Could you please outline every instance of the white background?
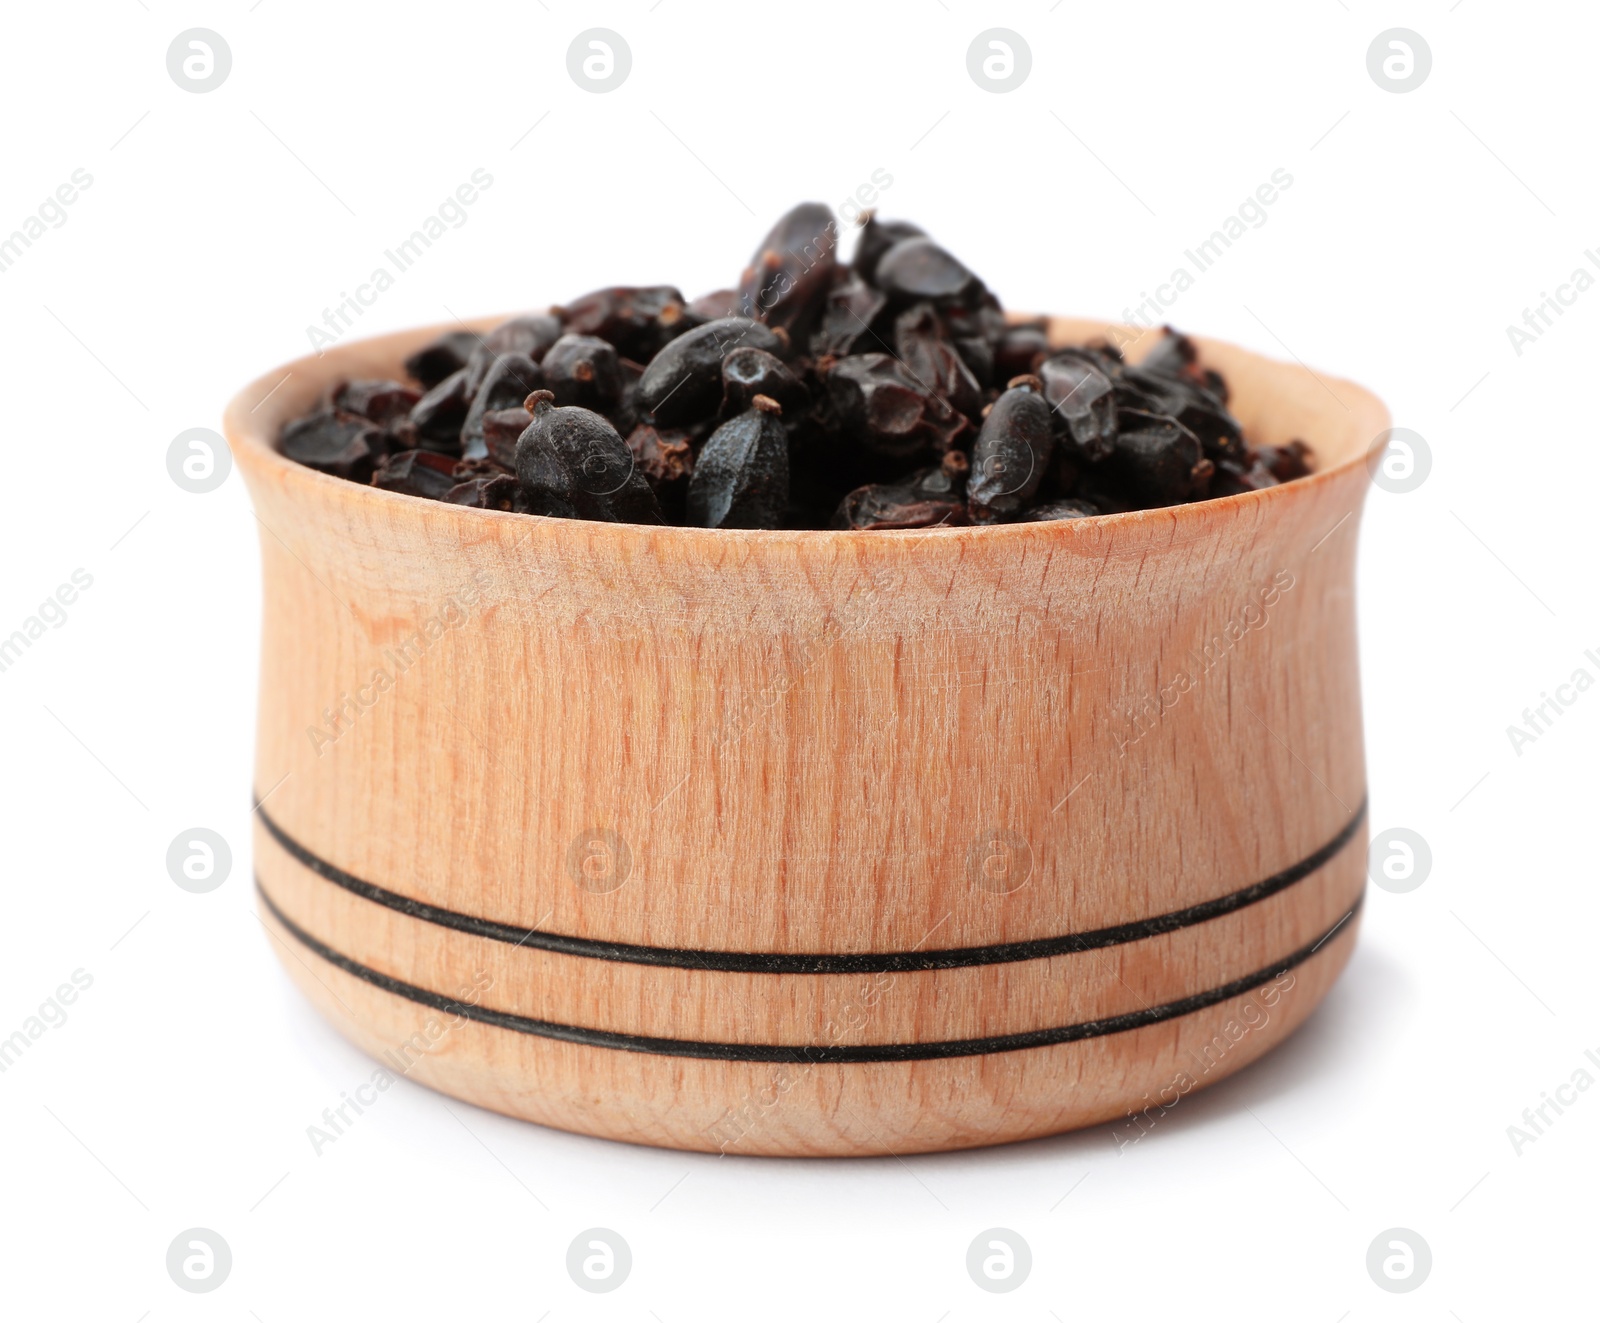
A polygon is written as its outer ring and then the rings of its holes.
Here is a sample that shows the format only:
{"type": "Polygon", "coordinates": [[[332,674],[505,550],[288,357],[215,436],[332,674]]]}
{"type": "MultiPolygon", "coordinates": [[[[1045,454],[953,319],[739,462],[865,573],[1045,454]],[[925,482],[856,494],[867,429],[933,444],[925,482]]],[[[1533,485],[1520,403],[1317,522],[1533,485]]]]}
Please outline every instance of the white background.
{"type": "Polygon", "coordinates": [[[1518,1153],[1506,1129],[1600,1050],[1594,847],[1596,691],[1518,756],[1505,728],[1600,648],[1594,585],[1598,291],[1517,355],[1505,330],[1600,246],[1593,142],[1593,11],[1462,0],[1272,4],[939,3],[322,5],[303,0],[7,6],[0,43],[0,236],[82,167],[94,183],[0,279],[5,448],[0,635],[11,632],[78,567],[94,584],[0,680],[6,842],[0,1037],[19,1027],[79,968],[93,986],[1,1076],[0,1311],[24,1319],[690,1319],[1492,1319],[1592,1315],[1599,1088],[1518,1153]],[[1171,311],[1181,325],[1366,383],[1431,444],[1432,474],[1414,493],[1370,495],[1359,586],[1373,830],[1406,825],[1432,844],[1433,873],[1409,895],[1372,889],[1356,958],[1322,1009],[1285,1048],[1180,1108],[1124,1155],[1105,1129],[968,1155],[833,1162],[705,1158],[568,1136],[487,1114],[403,1081],[317,1157],[305,1129],[372,1071],[293,991],[252,912],[248,820],[258,633],[257,529],[236,473],[212,495],[189,495],[169,480],[164,454],[178,431],[215,425],[235,388],[308,347],[306,329],[479,166],[495,179],[478,204],[363,317],[360,334],[553,302],[605,283],[675,281],[691,296],[731,282],[770,220],[803,197],[838,204],[880,168],[893,175],[880,209],[927,226],[1017,308],[1119,316],[1281,166],[1294,185],[1171,311]],[[233,1248],[232,1276],[211,1296],[179,1292],[163,1267],[168,1242],[192,1225],[217,1229],[233,1248]],[[571,1237],[600,1224],[632,1244],[633,1276],[610,1296],[581,1293],[563,1269],[571,1237]],[[196,824],[218,829],[236,849],[228,883],[197,897],[168,880],[167,843],[196,824]],[[607,96],[580,91],[565,71],[568,42],[594,25],[621,32],[634,53],[631,78],[607,96]],[[966,1276],[967,1244],[996,1224],[1028,1238],[1035,1268],[1014,1294],[986,1295],[966,1276]],[[1399,1225],[1427,1238],[1435,1266],[1414,1294],[1380,1292],[1363,1266],[1373,1236],[1399,1225]],[[1001,24],[1031,44],[1032,76],[1010,95],[980,91],[965,71],[968,43],[1001,24]],[[1368,77],[1368,43],[1394,25],[1422,33],[1435,62],[1422,88],[1396,96],[1368,77]],[[194,25],[225,36],[234,68],[214,93],[186,93],[167,74],[168,43],[194,25]]]}

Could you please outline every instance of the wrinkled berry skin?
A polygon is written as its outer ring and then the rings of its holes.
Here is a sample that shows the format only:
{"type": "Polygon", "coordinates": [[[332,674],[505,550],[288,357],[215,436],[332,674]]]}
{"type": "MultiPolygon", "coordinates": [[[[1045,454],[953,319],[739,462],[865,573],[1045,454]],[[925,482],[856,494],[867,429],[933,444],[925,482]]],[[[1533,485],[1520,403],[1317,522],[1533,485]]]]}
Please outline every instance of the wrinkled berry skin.
{"type": "Polygon", "coordinates": [[[760,349],[741,347],[727,354],[721,364],[723,399],[719,414],[726,419],[751,408],[755,395],[765,395],[781,404],[786,419],[803,413],[809,405],[809,395],[804,386],[777,357],[760,349]]]}
{"type": "Polygon", "coordinates": [[[611,344],[597,337],[567,333],[548,349],[541,363],[545,388],[553,392],[557,407],[582,407],[598,413],[609,413],[618,407],[623,398],[623,377],[617,353],[611,344]]]}
{"type": "Polygon", "coordinates": [[[919,469],[901,482],[869,484],[853,490],[842,501],[834,517],[833,528],[858,530],[963,526],[969,522],[964,495],[956,478],[945,467],[919,469]]]}
{"type": "Polygon", "coordinates": [[[511,408],[518,405],[533,391],[545,386],[542,369],[526,353],[508,352],[498,356],[489,368],[470,406],[460,431],[461,454],[466,458],[481,458],[488,454],[482,421],[487,413],[511,408]]]}
{"type": "Polygon", "coordinates": [[[668,341],[707,318],[693,314],[680,291],[674,286],[631,287],[613,286],[591,292],[559,308],[565,333],[600,338],[613,346],[618,355],[641,363],[648,362],[668,341]]]}
{"type": "Polygon", "coordinates": [[[988,523],[1013,518],[1030,503],[1048,468],[1054,444],[1049,407],[1039,388],[1039,378],[1019,377],[995,401],[973,447],[967,493],[969,510],[975,523],[988,523]]]}
{"type": "Polygon", "coordinates": [[[873,353],[846,357],[833,363],[827,378],[829,396],[841,424],[868,450],[894,457],[911,457],[925,450],[942,451],[970,427],[965,418],[915,378],[890,354],[873,353]]]}
{"type": "Polygon", "coordinates": [[[868,350],[881,351],[890,347],[878,337],[874,328],[888,308],[888,296],[854,275],[832,286],[825,297],[818,326],[810,338],[811,352],[818,356],[829,355],[840,357],[868,350]]]}
{"type": "Polygon", "coordinates": [[[388,424],[407,417],[421,397],[419,392],[400,383],[386,380],[360,379],[343,383],[333,392],[332,402],[335,409],[359,415],[379,425],[388,424]]]}
{"type": "Polygon", "coordinates": [[[516,476],[533,513],[625,523],[664,524],[656,497],[635,465],[630,450],[605,418],[581,407],[555,407],[548,391],[539,391],[530,396],[532,418],[516,447],[516,476]]]}
{"type": "Polygon", "coordinates": [[[368,481],[377,460],[384,452],[384,438],[381,429],[367,420],[351,414],[325,410],[288,423],[282,435],[280,450],[287,458],[331,475],[359,482],[368,481]]]}
{"type": "Polygon", "coordinates": [[[900,314],[895,321],[894,342],[897,355],[909,374],[939,395],[959,412],[972,419],[978,418],[984,401],[982,388],[955,345],[946,337],[936,310],[932,304],[920,303],[900,314]]]}
{"type": "Polygon", "coordinates": [[[413,450],[385,457],[376,467],[371,480],[373,485],[383,490],[442,501],[457,482],[455,475],[456,461],[447,456],[424,450],[413,450]]]}
{"type": "Polygon", "coordinates": [[[1065,349],[1042,361],[1038,372],[1056,431],[1064,435],[1084,458],[1092,462],[1103,460],[1114,449],[1117,427],[1117,403],[1112,380],[1090,354],[1065,349]]]}
{"type": "Polygon", "coordinates": [[[838,234],[831,209],[819,203],[803,203],[787,212],[764,238],[741,277],[738,293],[738,313],[772,326],[783,328],[799,341],[808,332],[833,281],[838,234]]]}
{"type": "Polygon", "coordinates": [[[788,439],[778,404],[764,396],[758,396],[750,409],[718,427],[702,448],[690,477],[687,502],[688,523],[705,528],[776,528],[781,525],[789,495],[788,439]]]}
{"type": "Polygon", "coordinates": [[[877,263],[873,282],[901,306],[925,300],[945,304],[971,305],[986,291],[978,277],[947,251],[926,236],[904,239],[892,246],[877,263]]]}
{"type": "Polygon", "coordinates": [[[519,400],[516,406],[484,412],[481,423],[488,460],[501,469],[514,472],[516,445],[529,421],[529,414],[519,400]]]}
{"type": "Polygon", "coordinates": [[[913,223],[902,221],[878,221],[875,216],[869,215],[859,230],[852,262],[852,270],[865,282],[875,281],[878,264],[885,253],[902,239],[926,237],[925,232],[913,223]]]}
{"type": "Polygon", "coordinates": [[[1096,516],[1102,513],[1096,505],[1084,499],[1069,498],[1043,503],[1028,510],[1019,517],[1019,522],[1040,522],[1078,519],[1096,516]]]}
{"type": "Polygon", "coordinates": [[[419,382],[426,392],[454,373],[465,367],[480,338],[476,333],[467,331],[452,331],[422,347],[404,360],[403,366],[408,376],[419,382]]]}
{"type": "Polygon", "coordinates": [[[1174,418],[1123,409],[1119,415],[1119,432],[1114,452],[1104,463],[1106,474],[1129,503],[1151,509],[1189,501],[1196,487],[1203,454],[1198,438],[1174,418]]]}
{"type": "Polygon", "coordinates": [[[788,340],[761,323],[745,317],[728,317],[709,322],[672,340],[647,365],[638,387],[638,402],[661,426],[684,426],[714,415],[722,395],[721,362],[730,351],[742,347],[754,347],[783,358],[787,352],[788,340]]]}
{"type": "Polygon", "coordinates": [[[475,346],[468,360],[468,397],[476,394],[488,369],[499,356],[506,353],[524,353],[537,364],[564,331],[558,318],[548,313],[536,313],[514,318],[491,331],[475,346]]]}
{"type": "Polygon", "coordinates": [[[467,391],[469,369],[462,367],[424,394],[412,410],[409,419],[420,446],[451,454],[460,454],[460,433],[473,397],[467,391]]]}

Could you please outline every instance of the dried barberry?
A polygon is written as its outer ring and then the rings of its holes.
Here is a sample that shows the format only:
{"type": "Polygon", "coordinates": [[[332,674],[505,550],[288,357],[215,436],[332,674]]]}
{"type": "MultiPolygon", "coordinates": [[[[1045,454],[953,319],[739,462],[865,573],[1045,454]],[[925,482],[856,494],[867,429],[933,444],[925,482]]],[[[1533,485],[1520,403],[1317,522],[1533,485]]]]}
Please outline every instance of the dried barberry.
{"type": "Polygon", "coordinates": [[[280,443],[283,454],[290,459],[328,474],[360,482],[368,480],[378,459],[384,452],[384,439],[382,430],[367,420],[355,415],[328,409],[288,423],[280,443]]]}
{"type": "Polygon", "coordinates": [[[900,482],[869,484],[855,489],[843,499],[834,517],[833,527],[843,529],[922,528],[940,526],[961,526],[969,522],[962,484],[945,466],[917,470],[900,482]]]}
{"type": "Polygon", "coordinates": [[[409,419],[420,446],[453,454],[460,454],[460,433],[472,400],[467,390],[468,369],[462,367],[424,394],[412,410],[409,419]]]}
{"type": "Polygon", "coordinates": [[[773,400],[758,394],[748,410],[718,427],[709,437],[696,460],[689,482],[687,509],[689,524],[706,528],[779,528],[788,502],[789,474],[787,433],[781,418],[781,407],[773,400]]]}
{"type": "Polygon", "coordinates": [[[541,364],[544,376],[543,386],[553,392],[558,407],[576,406],[607,414],[622,402],[623,380],[616,350],[604,340],[594,336],[569,334],[561,337],[547,352],[541,364]]]}
{"type": "Polygon", "coordinates": [[[958,350],[947,336],[934,305],[924,302],[915,305],[895,318],[894,341],[896,354],[909,374],[968,418],[978,418],[984,402],[982,388],[958,350]]]}
{"type": "Polygon", "coordinates": [[[551,392],[540,389],[529,396],[527,403],[532,419],[517,443],[516,475],[534,513],[623,523],[660,524],[664,522],[656,497],[634,463],[631,452],[605,417],[580,407],[556,407],[551,392]]]}
{"type": "Polygon", "coordinates": [[[460,431],[461,453],[465,458],[475,458],[488,454],[482,420],[487,413],[511,408],[545,385],[543,369],[523,352],[507,352],[498,356],[491,365],[470,406],[460,431]]]}
{"type": "Polygon", "coordinates": [[[878,264],[884,254],[897,243],[905,239],[925,236],[925,232],[912,223],[901,221],[880,221],[870,212],[863,218],[857,237],[852,263],[853,270],[864,281],[870,282],[875,279],[878,264]]]}
{"type": "Polygon", "coordinates": [[[741,278],[738,294],[738,313],[772,326],[785,328],[796,340],[808,334],[834,276],[837,226],[829,207],[815,203],[803,203],[787,212],[761,242],[741,278]]]}
{"type": "Polygon", "coordinates": [[[448,456],[425,450],[414,450],[388,456],[378,463],[371,479],[373,485],[387,491],[442,501],[458,481],[455,475],[455,461],[448,456]]]}
{"type": "Polygon", "coordinates": [[[404,360],[403,366],[408,376],[420,383],[425,390],[430,390],[453,373],[465,367],[480,338],[476,333],[468,331],[452,331],[427,344],[404,360]]]}
{"type": "Polygon", "coordinates": [[[1075,350],[1063,350],[1040,363],[1039,375],[1056,430],[1066,436],[1085,459],[1092,461],[1104,459],[1115,446],[1117,407],[1112,381],[1091,355],[1075,350]]]}
{"type": "Polygon", "coordinates": [[[825,383],[842,427],[865,447],[879,454],[905,458],[926,451],[941,452],[970,427],[965,417],[913,376],[892,356],[881,352],[844,357],[830,365],[825,383]]]}
{"type": "Polygon", "coordinates": [[[809,406],[809,396],[804,385],[776,356],[756,348],[744,346],[727,353],[721,364],[723,395],[719,416],[727,418],[751,408],[755,395],[765,395],[781,404],[785,418],[797,416],[809,406]]]}
{"type": "Polygon", "coordinates": [[[567,334],[597,337],[612,345],[618,355],[644,363],[654,356],[668,341],[707,318],[693,314],[680,291],[674,286],[629,287],[615,285],[586,294],[557,309],[567,334]]]}
{"type": "Polygon", "coordinates": [[[421,397],[419,392],[399,382],[384,380],[363,379],[345,382],[333,393],[332,404],[337,409],[356,414],[382,426],[408,416],[421,397]]]}
{"type": "Polygon", "coordinates": [[[853,274],[835,285],[826,294],[818,326],[811,336],[810,347],[814,355],[845,356],[860,351],[888,349],[873,328],[888,307],[888,296],[853,274]]]}
{"type": "Polygon", "coordinates": [[[697,422],[714,414],[722,396],[721,363],[726,354],[739,347],[754,347],[781,357],[787,352],[789,342],[784,334],[746,317],[728,317],[709,322],[673,340],[650,361],[639,383],[639,402],[660,425],[675,426],[697,422]]]}
{"type": "Polygon", "coordinates": [[[1038,377],[1024,376],[1013,379],[986,415],[973,448],[967,487],[968,506],[974,522],[985,523],[1009,519],[1020,513],[1031,501],[1046,474],[1055,442],[1049,409],[1038,377]]]}

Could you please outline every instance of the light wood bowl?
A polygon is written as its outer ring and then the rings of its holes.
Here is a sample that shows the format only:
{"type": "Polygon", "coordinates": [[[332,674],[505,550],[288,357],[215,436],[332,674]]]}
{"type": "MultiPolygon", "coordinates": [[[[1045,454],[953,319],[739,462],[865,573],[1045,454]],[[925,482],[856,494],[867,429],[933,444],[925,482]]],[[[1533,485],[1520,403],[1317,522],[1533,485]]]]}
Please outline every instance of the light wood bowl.
{"type": "MultiPolygon", "coordinates": [[[[227,411],[226,432],[260,520],[265,589],[254,852],[261,914],[293,980],[338,1028],[390,1070],[479,1105],[552,1126],[641,1143],[746,1154],[875,1154],[948,1149],[1035,1137],[1112,1119],[1131,1142],[1189,1093],[1242,1067],[1294,1031],[1324,995],[1352,952],[1365,873],[1365,793],[1352,578],[1369,443],[1389,424],[1382,404],[1362,388],[1202,339],[1252,440],[1313,446],[1315,476],[1255,494],[1091,520],[894,533],[727,531],[611,525],[467,510],[320,476],[275,452],[278,430],[339,378],[388,375],[439,326],[350,344],[276,370],[240,392],[227,411]]],[[[1057,319],[1051,336],[1064,344],[1112,332],[1109,324],[1057,319]]]]}

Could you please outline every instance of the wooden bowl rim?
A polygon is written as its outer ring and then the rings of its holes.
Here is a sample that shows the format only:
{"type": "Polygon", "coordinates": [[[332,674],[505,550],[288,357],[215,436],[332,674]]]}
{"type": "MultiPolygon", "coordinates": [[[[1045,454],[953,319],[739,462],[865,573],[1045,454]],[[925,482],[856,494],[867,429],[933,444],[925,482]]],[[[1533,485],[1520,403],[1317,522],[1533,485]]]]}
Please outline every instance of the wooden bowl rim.
{"type": "MultiPolygon", "coordinates": [[[[442,518],[499,521],[535,520],[546,525],[582,525],[591,538],[605,529],[625,544],[681,539],[688,545],[712,538],[708,546],[735,539],[749,548],[806,545],[820,550],[848,544],[854,548],[877,541],[980,539],[993,546],[1054,542],[1110,529],[1172,523],[1175,532],[1187,522],[1243,513],[1262,502],[1289,499],[1288,494],[1337,481],[1357,467],[1369,463],[1376,439],[1391,425],[1388,409],[1378,397],[1357,383],[1316,373],[1302,363],[1270,358],[1224,341],[1191,335],[1204,360],[1210,350],[1284,375],[1303,371],[1348,405],[1351,436],[1361,419],[1373,441],[1353,446],[1348,437],[1339,445],[1307,435],[1314,453],[1348,451],[1346,457],[1301,479],[1270,488],[1183,504],[1077,519],[918,529],[852,530],[818,529],[705,529],[691,526],[612,523],[478,509],[393,492],[326,474],[284,457],[275,442],[288,416],[281,405],[261,412],[261,405],[293,376],[302,375],[328,383],[348,375],[333,371],[339,362],[381,349],[398,361],[410,351],[451,330],[488,331],[524,311],[435,324],[346,341],[320,355],[310,354],[280,365],[240,389],[224,409],[224,435],[241,467],[289,484],[310,484],[306,493],[342,491],[344,499],[434,505],[442,518]]],[[[1006,319],[1013,324],[1045,320],[1052,343],[1064,347],[1098,337],[1114,337],[1125,347],[1146,352],[1160,330],[1092,319],[1013,312],[1006,319]]]]}

